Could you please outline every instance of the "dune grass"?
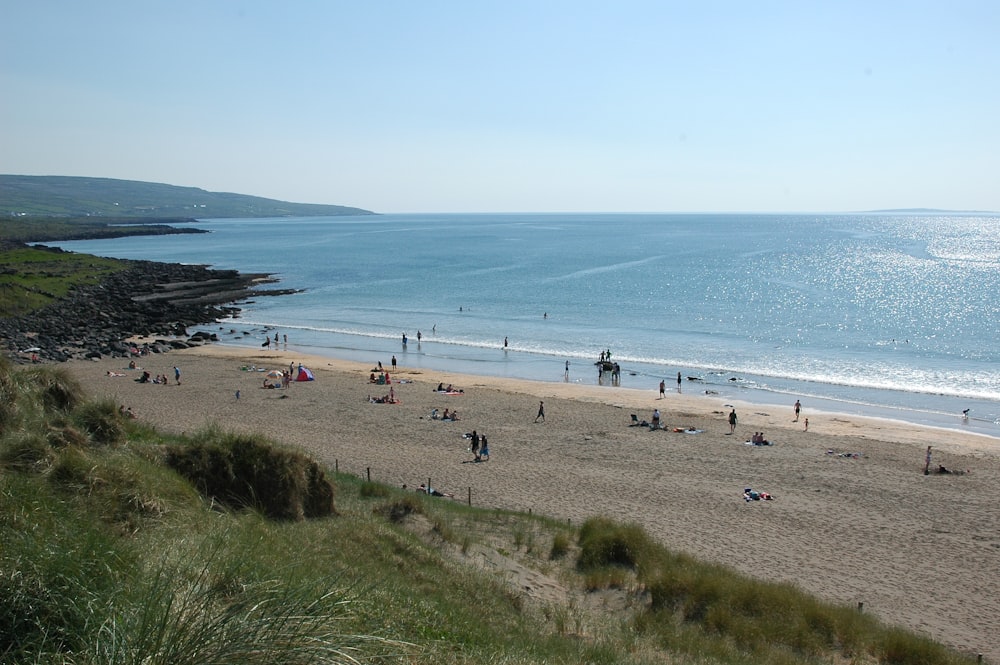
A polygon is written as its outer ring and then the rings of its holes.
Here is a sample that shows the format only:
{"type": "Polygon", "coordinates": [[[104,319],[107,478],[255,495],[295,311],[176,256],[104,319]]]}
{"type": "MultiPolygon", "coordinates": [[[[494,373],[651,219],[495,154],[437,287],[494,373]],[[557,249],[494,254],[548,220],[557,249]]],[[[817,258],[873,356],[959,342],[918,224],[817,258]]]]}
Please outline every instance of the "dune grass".
{"type": "Polygon", "coordinates": [[[310,482],[320,482],[305,458],[277,443],[211,429],[185,437],[167,437],[120,414],[112,405],[90,402],[59,372],[17,370],[0,360],[0,391],[12,401],[0,408],[0,599],[0,662],[109,664],[348,663],[356,662],[462,664],[558,663],[705,664],[869,663],[949,665],[975,660],[850,608],[825,604],[789,585],[766,584],[665,549],[637,526],[596,517],[577,527],[543,517],[469,507],[463,503],[373,483],[349,475],[324,473],[337,509],[316,517],[303,510],[269,509],[302,500],[310,482]],[[529,573],[532,584],[516,582],[529,573]]]}

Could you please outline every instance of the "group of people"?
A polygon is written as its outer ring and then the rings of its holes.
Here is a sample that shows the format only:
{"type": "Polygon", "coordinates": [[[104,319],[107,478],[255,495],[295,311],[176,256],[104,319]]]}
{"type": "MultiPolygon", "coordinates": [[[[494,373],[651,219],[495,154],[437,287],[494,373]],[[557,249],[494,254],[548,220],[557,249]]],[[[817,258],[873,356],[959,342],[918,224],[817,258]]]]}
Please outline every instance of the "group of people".
{"type": "MultiPolygon", "coordinates": [[[[165,385],[169,382],[166,374],[157,374],[154,378],[149,371],[143,370],[140,376],[134,380],[139,383],[149,383],[165,385]]],[[[174,369],[175,378],[177,385],[180,385],[180,369],[175,366],[174,369]]],[[[124,374],[108,371],[107,376],[123,376],[124,374]]],[[[129,369],[139,369],[133,361],[129,365],[129,369]]]]}
{"type": "Polygon", "coordinates": [[[763,432],[754,432],[750,440],[751,444],[760,446],[773,445],[765,437],[763,432]]]}
{"type": "Polygon", "coordinates": [[[391,378],[388,372],[380,371],[377,377],[374,371],[370,373],[369,382],[373,384],[384,385],[392,384],[391,378]]]}
{"type": "MultiPolygon", "coordinates": [[[[661,380],[659,384],[659,398],[661,399],[665,398],[666,386],[665,380],[661,380]]],[[[677,388],[677,392],[681,393],[682,376],[679,371],[676,378],[677,388]]]]}
{"type": "Polygon", "coordinates": [[[443,413],[439,414],[438,409],[434,408],[431,413],[431,419],[436,420],[457,421],[459,419],[457,411],[446,408],[444,409],[443,413]]]}
{"type": "MultiPolygon", "coordinates": [[[[616,384],[620,382],[621,370],[620,365],[616,362],[611,365],[610,373],[612,382],[616,384]]],[[[603,382],[603,378],[605,373],[605,367],[606,365],[603,361],[598,364],[598,375],[599,383],[603,382]]]]}
{"type": "Polygon", "coordinates": [[[149,372],[144,370],[140,376],[134,380],[139,383],[165,383],[165,381],[161,381],[161,375],[158,375],[154,378],[149,372]]]}
{"type": "MultiPolygon", "coordinates": [[[[270,348],[272,342],[270,336],[265,336],[265,342],[261,344],[262,348],[270,348]]],[[[279,343],[279,334],[275,332],[273,342],[276,349],[279,343]]],[[[287,342],[288,344],[287,334],[285,334],[283,340],[284,338],[284,344],[287,350],[287,342]]]]}
{"type": "Polygon", "coordinates": [[[474,462],[481,462],[489,460],[489,451],[487,438],[485,434],[479,435],[475,429],[471,434],[466,435],[471,441],[469,451],[473,453],[474,457],[474,462]]]}
{"type": "Polygon", "coordinates": [[[441,393],[464,393],[464,390],[456,388],[450,382],[446,387],[443,383],[439,383],[435,391],[441,393]]]}
{"type": "Polygon", "coordinates": [[[369,394],[368,399],[369,403],[386,404],[398,404],[399,402],[395,395],[394,389],[390,387],[389,393],[380,397],[373,397],[369,394]]]}

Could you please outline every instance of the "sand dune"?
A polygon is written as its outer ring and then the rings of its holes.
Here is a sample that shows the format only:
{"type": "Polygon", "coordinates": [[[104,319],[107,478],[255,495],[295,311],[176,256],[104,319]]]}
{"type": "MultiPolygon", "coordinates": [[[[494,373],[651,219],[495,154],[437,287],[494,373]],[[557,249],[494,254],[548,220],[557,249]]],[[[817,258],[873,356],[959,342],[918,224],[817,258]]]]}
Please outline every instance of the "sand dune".
{"type": "Polygon", "coordinates": [[[792,405],[768,406],[734,403],[740,421],[735,435],[729,435],[728,410],[717,397],[669,393],[660,401],[656,385],[644,390],[543,383],[409,370],[402,366],[391,384],[401,404],[370,404],[367,397],[387,393],[389,388],[367,383],[371,367],[278,351],[260,352],[216,345],[142,358],[139,364],[171,379],[167,386],[138,384],[127,377],[108,377],[107,370],[122,371],[122,360],[74,361],[67,368],[94,391],[132,408],[140,418],[168,431],[190,432],[212,422],[236,431],[253,431],[302,448],[329,466],[394,485],[430,482],[480,506],[528,510],[578,522],[596,513],[639,524],[666,545],[765,579],[792,582],[828,600],[854,605],[863,601],[864,610],[995,662],[1000,659],[1000,440],[889,421],[814,412],[804,403],[802,418],[809,417],[809,432],[793,420],[792,405]],[[302,362],[315,372],[316,382],[292,384],[288,390],[262,389],[263,373],[240,367],[283,368],[302,362]],[[704,432],[690,434],[628,426],[632,412],[647,421],[658,406],[668,428],[693,426],[704,432]],[[474,429],[489,436],[491,461],[475,465],[463,434],[474,429]],[[933,463],[967,474],[922,474],[926,446],[933,445],[933,463]],[[775,501],[744,502],[744,486],[772,493],[775,501]],[[430,410],[458,409],[460,422],[430,420],[430,410]],[[465,389],[462,396],[444,396],[432,391],[442,381],[465,389]],[[776,445],[761,447],[743,444],[758,429],[776,445]],[[539,399],[546,401],[546,422],[534,423],[539,399]],[[182,368],[181,386],[174,384],[172,366],[182,368]]]}

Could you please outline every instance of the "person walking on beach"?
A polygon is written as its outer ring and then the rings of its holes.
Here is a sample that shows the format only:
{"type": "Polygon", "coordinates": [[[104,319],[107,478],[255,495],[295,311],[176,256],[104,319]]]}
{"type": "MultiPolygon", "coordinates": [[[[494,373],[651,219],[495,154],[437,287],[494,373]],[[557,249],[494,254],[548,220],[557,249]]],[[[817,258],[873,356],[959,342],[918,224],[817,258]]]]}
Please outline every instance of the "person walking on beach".
{"type": "Polygon", "coordinates": [[[179,367],[175,366],[173,368],[175,376],[176,384],[179,385],[181,384],[180,375],[181,373],[179,367]]]}
{"type": "Polygon", "coordinates": [[[544,402],[540,400],[538,410],[536,417],[534,421],[536,424],[538,421],[540,417],[544,423],[545,420],[544,402]]]}
{"type": "Polygon", "coordinates": [[[480,456],[479,452],[480,446],[480,438],[476,430],[473,430],[471,438],[471,445],[470,450],[473,454],[475,458],[475,461],[479,461],[480,456]]]}
{"type": "Polygon", "coordinates": [[[394,354],[391,359],[391,363],[394,374],[397,367],[397,360],[394,354]]]}
{"type": "Polygon", "coordinates": [[[665,382],[666,381],[662,380],[659,384],[659,399],[664,399],[665,397],[665,382]]]}
{"type": "Polygon", "coordinates": [[[734,407],[730,413],[728,417],[730,428],[730,434],[734,434],[737,423],[737,415],[734,407]]]}
{"type": "Polygon", "coordinates": [[[796,400],[794,407],[794,413],[795,415],[794,422],[798,422],[800,414],[801,406],[800,400],[796,400]]]}

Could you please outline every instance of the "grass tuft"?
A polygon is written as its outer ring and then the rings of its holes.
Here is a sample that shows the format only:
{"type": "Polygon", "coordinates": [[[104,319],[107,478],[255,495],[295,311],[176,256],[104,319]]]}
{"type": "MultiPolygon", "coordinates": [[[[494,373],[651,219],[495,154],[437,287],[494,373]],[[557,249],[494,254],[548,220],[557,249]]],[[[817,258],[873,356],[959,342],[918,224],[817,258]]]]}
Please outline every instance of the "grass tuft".
{"type": "Polygon", "coordinates": [[[204,495],[233,509],[253,508],[274,519],[298,521],[308,518],[324,517],[335,514],[333,486],[320,466],[301,453],[282,448],[256,435],[227,434],[209,428],[196,435],[190,443],[168,446],[165,457],[166,464],[191,481],[204,495]]]}

